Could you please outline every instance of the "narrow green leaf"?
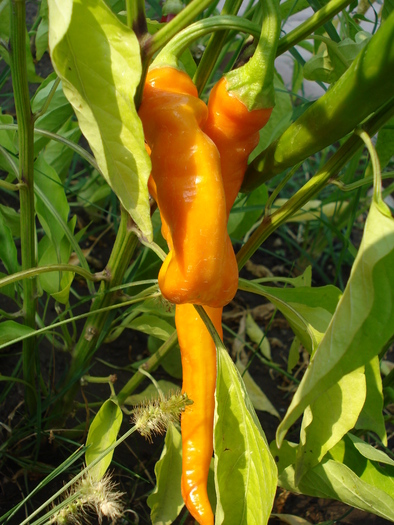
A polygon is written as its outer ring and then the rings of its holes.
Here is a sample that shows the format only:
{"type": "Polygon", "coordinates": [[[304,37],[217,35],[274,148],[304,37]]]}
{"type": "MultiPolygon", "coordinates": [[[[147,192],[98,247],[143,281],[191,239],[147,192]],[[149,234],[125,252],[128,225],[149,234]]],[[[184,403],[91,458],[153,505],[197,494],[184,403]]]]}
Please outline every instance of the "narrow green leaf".
{"type": "Polygon", "coordinates": [[[245,327],[246,333],[251,340],[253,342],[258,345],[260,351],[265,358],[271,360],[271,349],[269,341],[263,331],[253,319],[250,313],[246,315],[245,323],[245,327]]]}
{"type": "Polygon", "coordinates": [[[62,79],[63,89],[77,116],[81,129],[88,141],[104,176],[145,237],[149,240],[153,238],[147,183],[150,172],[150,159],[145,149],[142,125],[136,111],[133,98],[141,76],[140,48],[136,36],[127,26],[123,25],[102,0],[64,0],[60,3],[56,0],[49,0],[49,42],[53,64],[57,73],[62,79]]]}
{"type": "Polygon", "coordinates": [[[241,240],[263,214],[264,206],[268,199],[268,191],[266,185],[261,185],[235,205],[231,210],[228,223],[228,230],[230,237],[239,240],[241,240]]]}
{"type": "Polygon", "coordinates": [[[11,321],[5,321],[0,324],[0,345],[7,343],[13,340],[31,333],[35,331],[35,330],[27,326],[18,323],[14,321],[10,320],[11,321]]]}
{"type": "Polygon", "coordinates": [[[374,199],[366,223],[363,239],[344,293],[338,305],[331,322],[295,394],[284,419],[278,427],[277,442],[281,443],[287,431],[307,407],[325,391],[329,389],[345,375],[367,363],[382,350],[394,334],[394,221],[392,217],[387,216],[387,208],[383,209],[381,203],[377,204],[374,199]]]}
{"type": "Polygon", "coordinates": [[[390,465],[380,467],[377,463],[369,461],[358,452],[349,438],[345,436],[327,455],[324,461],[307,472],[298,485],[295,484],[295,473],[294,469],[295,451],[294,444],[284,441],[281,449],[277,450],[275,444],[270,445],[272,452],[279,455],[279,485],[287,490],[314,497],[335,499],[354,507],[377,515],[394,522],[394,468],[390,465]]]}
{"type": "Polygon", "coordinates": [[[224,347],[218,347],[218,374],[216,392],[215,427],[214,436],[215,464],[215,481],[217,497],[216,524],[239,525],[246,523],[250,525],[264,525],[268,522],[276,490],[277,470],[275,463],[271,455],[263,432],[248,396],[241,377],[224,347]]]}
{"type": "MultiPolygon", "coordinates": [[[[75,152],[66,145],[57,141],[50,141],[46,146],[43,155],[46,162],[53,168],[54,168],[60,179],[63,183],[68,175],[69,169],[75,152]]],[[[61,128],[57,130],[57,134],[74,143],[78,143],[81,135],[80,129],[77,123],[70,118],[69,120],[65,122],[61,128]]]]}
{"type": "Polygon", "coordinates": [[[0,215],[5,224],[10,230],[13,237],[20,238],[20,231],[21,227],[20,222],[20,215],[17,211],[10,207],[0,204],[0,215]]]}
{"type": "Polygon", "coordinates": [[[330,285],[317,288],[312,288],[308,286],[299,286],[295,288],[278,288],[263,286],[240,278],[238,287],[242,290],[254,293],[264,296],[278,308],[288,321],[292,329],[304,346],[309,352],[313,352],[322,338],[324,333],[330,322],[341,293],[339,289],[330,285]]]}
{"type": "Polygon", "coordinates": [[[377,449],[364,441],[358,437],[349,433],[347,438],[350,438],[358,452],[363,456],[371,461],[378,462],[382,464],[386,464],[394,467],[394,460],[390,458],[387,454],[382,451],[377,449]]]}
{"type": "Polygon", "coordinates": [[[48,32],[49,28],[48,23],[48,9],[47,0],[41,0],[40,11],[41,20],[39,25],[37,31],[35,39],[36,53],[36,60],[39,61],[42,57],[44,53],[48,50],[48,32]]]}
{"type": "Polygon", "coordinates": [[[17,250],[10,230],[6,224],[4,219],[2,213],[0,213],[0,259],[5,267],[9,274],[15,273],[18,271],[18,267],[17,250]]]}
{"type": "Polygon", "coordinates": [[[319,463],[328,451],[339,442],[346,433],[354,427],[365,401],[366,395],[366,384],[363,366],[343,377],[335,384],[318,398],[305,410],[300,435],[300,444],[297,451],[295,470],[295,482],[298,483],[305,473],[319,463]]]}
{"type": "Polygon", "coordinates": [[[256,410],[264,411],[269,413],[274,416],[280,419],[280,415],[267,397],[261,389],[253,379],[249,372],[245,371],[245,367],[240,360],[236,360],[236,366],[238,370],[241,375],[246,389],[251,402],[253,406],[256,410]]]}
{"type": "Polygon", "coordinates": [[[47,163],[41,154],[35,162],[35,184],[40,191],[35,193],[37,201],[36,206],[37,215],[45,232],[53,242],[54,246],[58,246],[65,233],[62,224],[67,223],[70,210],[64,188],[55,170],[47,163]],[[56,209],[56,215],[53,214],[52,209],[56,209]],[[50,201],[51,207],[46,204],[50,201]],[[45,199],[41,198],[45,195],[45,199]],[[57,219],[61,218],[61,222],[57,219]]]}
{"type": "Polygon", "coordinates": [[[149,335],[151,335],[163,341],[166,341],[175,329],[171,324],[157,316],[146,314],[142,314],[142,315],[134,319],[127,324],[127,328],[140,331],[149,335]]]}
{"type": "MultiPolygon", "coordinates": [[[[11,153],[16,154],[18,150],[16,146],[17,142],[16,137],[16,130],[0,130],[0,145],[4,148],[11,153]]],[[[14,119],[12,115],[4,114],[0,113],[0,124],[14,124],[14,119]]],[[[2,156],[0,154],[0,159],[2,156]]]]}
{"type": "Polygon", "coordinates": [[[367,393],[366,400],[355,427],[356,429],[369,430],[375,432],[379,437],[383,443],[387,446],[387,436],[383,412],[383,405],[384,403],[382,381],[380,371],[380,366],[379,357],[377,356],[365,365],[365,370],[367,393]]]}
{"type": "MultiPolygon", "coordinates": [[[[57,87],[47,108],[44,114],[37,119],[35,123],[36,128],[56,133],[73,114],[72,108],[64,94],[60,83],[57,87]]],[[[36,92],[32,100],[32,109],[33,113],[40,112],[45,104],[50,93],[57,78],[56,73],[51,73],[40,86],[36,92]]],[[[36,156],[50,141],[49,138],[36,134],[34,141],[34,148],[36,156]]]]}
{"type": "MultiPolygon", "coordinates": [[[[102,405],[92,422],[90,426],[86,442],[87,449],[85,454],[85,458],[87,466],[91,463],[109,447],[115,442],[123,419],[123,414],[118,404],[108,398],[102,405]]],[[[91,478],[96,482],[101,480],[108,468],[112,460],[113,451],[111,451],[89,471],[91,478]]]]}
{"type": "MultiPolygon", "coordinates": [[[[0,287],[0,294],[6,295],[8,297],[13,300],[15,299],[15,287],[14,283],[0,287]]],[[[2,272],[0,272],[0,280],[3,278],[8,276],[8,275],[2,272]]]]}
{"type": "Polygon", "coordinates": [[[181,490],[182,458],[182,444],[181,435],[174,425],[170,425],[167,431],[164,447],[160,459],[155,465],[156,485],[154,490],[147,499],[147,503],[151,510],[151,517],[152,525],[170,525],[176,519],[184,505],[181,490]]]}
{"type": "Polygon", "coordinates": [[[280,521],[285,523],[289,525],[312,525],[311,522],[310,522],[303,518],[294,515],[284,514],[276,514],[275,513],[271,514],[272,517],[276,517],[281,520],[280,521]]]}

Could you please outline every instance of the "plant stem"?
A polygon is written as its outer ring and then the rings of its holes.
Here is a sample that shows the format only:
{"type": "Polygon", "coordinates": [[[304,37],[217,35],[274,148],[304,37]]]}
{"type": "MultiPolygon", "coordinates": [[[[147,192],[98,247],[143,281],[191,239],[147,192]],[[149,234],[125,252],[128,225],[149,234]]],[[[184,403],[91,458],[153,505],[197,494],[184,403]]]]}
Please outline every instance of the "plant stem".
{"type": "Polygon", "coordinates": [[[55,272],[65,272],[67,271],[75,273],[83,277],[88,280],[95,282],[106,280],[108,280],[108,276],[106,275],[105,271],[94,274],[91,273],[85,269],[73,265],[65,264],[54,264],[56,265],[51,265],[35,267],[19,272],[13,274],[0,279],[0,288],[2,287],[21,280],[30,279],[44,273],[55,272]]]}
{"type": "MultiPolygon", "coordinates": [[[[29,96],[26,60],[26,21],[25,0],[11,0],[10,35],[10,58],[12,79],[18,127],[19,151],[19,182],[25,183],[20,186],[21,245],[21,262],[22,270],[27,270],[37,265],[36,256],[36,241],[34,195],[34,137],[33,133],[34,125],[29,96]]],[[[23,308],[25,319],[25,325],[34,329],[37,298],[36,297],[36,279],[26,279],[23,283],[23,308]]],[[[23,342],[23,376],[25,381],[34,388],[36,375],[36,349],[35,338],[31,338],[23,342]]],[[[25,392],[25,399],[30,414],[34,413],[36,405],[36,400],[29,387],[25,392]]]]}
{"type": "MultiPolygon", "coordinates": [[[[279,226],[285,222],[326,186],[332,179],[336,179],[341,169],[363,145],[363,142],[355,132],[340,148],[318,172],[280,208],[269,216],[265,217],[262,223],[254,232],[237,254],[238,267],[241,269],[250,257],[260,246],[279,226]]],[[[394,114],[394,98],[373,115],[362,127],[369,135],[374,135],[394,114]]]]}
{"type": "Polygon", "coordinates": [[[211,4],[213,0],[192,0],[174,19],[169,22],[147,41],[144,45],[142,50],[143,52],[143,57],[151,57],[161,48],[166,44],[179,32],[188,25],[207,7],[211,4]]]}
{"type": "Polygon", "coordinates": [[[133,29],[138,39],[141,40],[147,33],[147,26],[145,14],[145,4],[144,0],[126,0],[127,24],[129,27],[133,29]]]}
{"type": "MultiPolygon", "coordinates": [[[[193,79],[200,95],[203,90],[218,58],[229,33],[228,30],[217,32],[213,35],[212,35],[206,47],[197,69],[193,79]]],[[[236,15],[242,3],[242,0],[226,0],[221,12],[221,15],[236,15]]]]}
{"type": "MultiPolygon", "coordinates": [[[[164,358],[175,345],[177,341],[177,333],[175,330],[173,333],[163,345],[144,363],[143,368],[148,372],[153,371],[161,362],[164,358]]],[[[124,403],[128,396],[132,394],[136,388],[140,385],[145,378],[146,377],[141,371],[137,371],[131,378],[117,395],[117,400],[120,406],[124,403]]]]}
{"type": "Polygon", "coordinates": [[[277,51],[277,57],[310,35],[311,33],[324,24],[350,4],[352,0],[332,0],[300,25],[279,40],[277,51]]]}
{"type": "Polygon", "coordinates": [[[131,258],[138,243],[138,238],[129,226],[130,217],[122,207],[121,212],[121,219],[117,236],[105,271],[109,277],[108,281],[102,283],[99,292],[92,305],[91,314],[86,322],[81,335],[74,349],[72,360],[69,370],[62,386],[70,385],[64,396],[54,409],[54,417],[62,419],[68,415],[79,386],[79,378],[85,373],[90,361],[103,334],[103,329],[110,314],[108,307],[115,303],[117,296],[117,292],[107,292],[112,288],[120,285],[131,258]]]}

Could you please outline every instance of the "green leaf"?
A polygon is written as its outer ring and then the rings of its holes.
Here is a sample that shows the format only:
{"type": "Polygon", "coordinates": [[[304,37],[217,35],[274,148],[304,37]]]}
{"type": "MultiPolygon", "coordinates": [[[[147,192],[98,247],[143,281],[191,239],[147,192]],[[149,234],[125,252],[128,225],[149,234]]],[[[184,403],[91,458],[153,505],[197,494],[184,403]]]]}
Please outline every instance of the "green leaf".
{"type": "MultiPolygon", "coordinates": [[[[17,145],[16,133],[16,129],[12,130],[0,130],[0,145],[4,147],[7,151],[13,154],[17,154],[17,150],[16,143],[17,145]]],[[[3,114],[0,113],[0,124],[14,124],[14,120],[12,116],[13,115],[3,114]]],[[[0,159],[4,162],[6,162],[2,155],[0,155],[0,159]]]]}
{"type": "Polygon", "coordinates": [[[40,14],[41,20],[38,27],[35,39],[36,53],[36,60],[39,61],[42,57],[44,53],[48,50],[48,32],[49,28],[48,21],[48,9],[47,0],[41,0],[40,10],[40,14]]]}
{"type": "Polygon", "coordinates": [[[174,331],[176,329],[166,321],[156,316],[147,314],[143,314],[128,323],[127,328],[139,331],[155,337],[161,340],[165,342],[174,331]]]}
{"type": "Polygon", "coordinates": [[[35,193],[37,201],[36,206],[37,215],[45,232],[50,238],[56,247],[58,245],[65,234],[63,226],[67,222],[70,209],[63,185],[54,169],[47,163],[41,154],[36,161],[34,166],[35,178],[35,184],[40,191],[35,193]],[[56,209],[56,215],[52,212],[56,209]]]}
{"type": "Polygon", "coordinates": [[[295,471],[295,483],[297,484],[306,472],[319,463],[328,451],[339,442],[346,433],[354,427],[365,401],[366,395],[366,384],[363,366],[343,377],[328,390],[319,397],[305,410],[300,435],[301,440],[297,452],[295,471]]]}
{"type": "Polygon", "coordinates": [[[272,142],[278,138],[289,125],[292,119],[293,109],[290,96],[283,81],[279,75],[275,75],[274,79],[275,95],[276,102],[269,120],[268,122],[260,132],[260,140],[258,145],[249,157],[249,163],[260,153],[268,147],[272,142]]]}
{"type": "Polygon", "coordinates": [[[245,197],[233,207],[230,213],[228,224],[228,230],[230,237],[239,240],[241,240],[263,214],[264,206],[268,199],[268,191],[266,185],[261,185],[245,197]]]}
{"type": "Polygon", "coordinates": [[[384,402],[380,369],[379,357],[377,356],[365,365],[365,370],[367,393],[366,400],[355,427],[356,429],[369,430],[375,432],[379,437],[383,443],[387,446],[387,437],[383,412],[383,406],[384,402]]]}
{"type": "Polygon", "coordinates": [[[17,338],[22,337],[36,331],[34,329],[11,320],[9,321],[5,321],[0,324],[0,345],[10,342],[17,338]]]}
{"type": "Polygon", "coordinates": [[[0,204],[0,216],[4,222],[4,223],[9,229],[13,237],[20,238],[20,228],[21,230],[20,221],[20,215],[17,211],[10,207],[0,204]]]}
{"type": "Polygon", "coordinates": [[[312,525],[311,522],[310,522],[303,518],[294,515],[284,514],[278,514],[272,513],[271,515],[272,517],[276,517],[281,520],[280,521],[285,523],[289,525],[312,525]]]}
{"type": "Polygon", "coordinates": [[[9,35],[10,25],[10,4],[9,0],[0,0],[0,37],[4,39],[4,40],[8,39],[9,35]]]}
{"type": "Polygon", "coordinates": [[[277,440],[280,445],[287,431],[307,407],[324,392],[330,388],[345,375],[366,364],[383,349],[394,334],[394,219],[386,215],[387,209],[373,200],[366,222],[363,238],[348,282],[343,295],[339,302],[330,324],[295,394],[284,419],[278,427],[277,440]]]}
{"type": "MultiPolygon", "coordinates": [[[[16,284],[13,283],[0,287],[0,294],[2,294],[8,297],[13,300],[15,300],[15,285],[16,284]]],[[[0,272],[0,280],[5,277],[8,277],[8,275],[2,272],[0,272]]]]}
{"type": "Polygon", "coordinates": [[[298,363],[300,355],[300,348],[301,344],[300,339],[296,336],[295,336],[292,342],[289,352],[287,364],[287,371],[290,373],[296,365],[298,363]]]}
{"type": "Polygon", "coordinates": [[[264,411],[269,413],[274,416],[280,419],[280,415],[265,394],[255,382],[249,372],[245,371],[245,367],[239,359],[237,359],[236,366],[238,370],[241,375],[246,389],[251,402],[253,406],[256,410],[264,411]]]}
{"type": "MultiPolygon", "coordinates": [[[[49,105],[44,114],[37,119],[35,123],[36,128],[55,133],[68,121],[73,114],[72,108],[64,94],[60,83],[56,88],[49,105]]],[[[32,109],[33,113],[39,112],[44,106],[57,78],[56,73],[51,73],[40,86],[36,92],[32,100],[32,109]]],[[[34,148],[36,156],[50,141],[50,139],[41,135],[35,135],[34,144],[34,148]]]]}
{"type": "Polygon", "coordinates": [[[9,274],[15,273],[18,271],[18,267],[17,250],[13,239],[12,234],[5,221],[3,217],[2,213],[0,213],[0,259],[5,267],[9,274]]]}
{"type": "Polygon", "coordinates": [[[332,83],[336,82],[340,77],[348,68],[356,57],[369,41],[371,37],[369,33],[359,30],[355,36],[355,42],[348,37],[338,43],[331,41],[325,50],[319,53],[308,60],[304,66],[304,76],[307,80],[322,81],[320,82],[332,83]]]}
{"type": "MultiPolygon", "coordinates": [[[[109,447],[115,443],[123,418],[123,414],[118,404],[108,398],[102,405],[92,422],[90,426],[86,442],[87,449],[85,455],[87,467],[109,447]]],[[[95,466],[90,469],[89,474],[96,483],[101,480],[108,468],[112,460],[113,450],[102,458],[95,466]]]]}
{"type": "Polygon", "coordinates": [[[253,342],[258,345],[259,349],[264,357],[269,360],[271,360],[271,349],[269,341],[266,335],[263,331],[254,320],[250,313],[248,313],[245,320],[245,327],[246,333],[251,340],[253,342]]]}
{"type": "Polygon", "coordinates": [[[383,4],[382,13],[382,20],[385,21],[393,10],[394,10],[394,0],[384,0],[383,4]]]}
{"type": "Polygon", "coordinates": [[[182,461],[182,444],[181,435],[174,425],[170,425],[167,431],[163,450],[160,459],[155,465],[156,484],[155,488],[148,498],[147,503],[151,510],[151,517],[152,525],[170,525],[178,516],[184,505],[180,487],[181,487],[182,461]]]}
{"type": "MultiPolygon", "coordinates": [[[[335,499],[354,507],[375,514],[391,521],[394,521],[394,499],[382,488],[369,483],[363,480],[351,469],[343,463],[331,459],[311,469],[302,479],[298,487],[294,483],[294,470],[292,466],[287,467],[279,477],[279,485],[288,490],[315,497],[335,499]]],[[[382,483],[390,482],[390,477],[381,475],[381,479],[382,483]]]]}
{"type": "Polygon", "coordinates": [[[298,286],[295,288],[278,288],[263,286],[240,278],[239,283],[240,289],[246,291],[258,294],[264,296],[277,307],[286,318],[295,334],[299,338],[303,345],[309,352],[313,352],[319,343],[331,320],[332,315],[338,302],[341,293],[339,289],[331,285],[317,288],[312,288],[308,286],[298,286]]]}
{"type": "Polygon", "coordinates": [[[390,465],[394,468],[394,460],[390,458],[387,454],[382,451],[377,449],[364,441],[358,437],[349,433],[347,436],[353,442],[354,446],[362,456],[372,461],[378,462],[382,464],[390,465]]]}
{"type": "MultiPolygon", "coordinates": [[[[50,141],[46,146],[43,153],[43,156],[45,160],[56,172],[60,180],[64,182],[68,175],[70,166],[74,155],[74,151],[66,145],[56,141],[50,141]]],[[[65,122],[61,128],[57,130],[57,134],[72,142],[78,143],[81,136],[81,132],[77,122],[74,122],[71,118],[65,122]]]]}
{"type": "Polygon", "coordinates": [[[133,32],[119,21],[102,0],[65,0],[60,3],[55,0],[49,0],[49,41],[52,59],[56,72],[62,79],[63,89],[77,116],[81,130],[87,139],[104,176],[145,237],[151,241],[153,236],[151,223],[147,181],[150,174],[150,160],[144,145],[143,129],[134,104],[134,95],[139,82],[142,70],[138,40],[133,32]]]}
{"type": "MultiPolygon", "coordinates": [[[[63,304],[67,304],[68,302],[70,287],[74,278],[74,272],[49,272],[44,274],[39,275],[39,279],[40,285],[44,291],[50,294],[54,299],[63,304]]],[[[69,240],[65,236],[61,239],[56,248],[48,236],[44,236],[41,240],[38,247],[39,257],[38,266],[45,266],[51,264],[68,263],[72,250],[69,240]]],[[[69,223],[71,233],[73,232],[76,221],[76,215],[69,223]]]]}
{"type": "Polygon", "coordinates": [[[218,347],[218,374],[216,392],[215,425],[214,438],[215,462],[215,479],[217,498],[217,504],[215,524],[240,525],[246,523],[250,525],[264,525],[268,522],[276,490],[277,480],[277,469],[268,447],[265,437],[251,403],[247,395],[242,379],[224,347],[218,347]]]}

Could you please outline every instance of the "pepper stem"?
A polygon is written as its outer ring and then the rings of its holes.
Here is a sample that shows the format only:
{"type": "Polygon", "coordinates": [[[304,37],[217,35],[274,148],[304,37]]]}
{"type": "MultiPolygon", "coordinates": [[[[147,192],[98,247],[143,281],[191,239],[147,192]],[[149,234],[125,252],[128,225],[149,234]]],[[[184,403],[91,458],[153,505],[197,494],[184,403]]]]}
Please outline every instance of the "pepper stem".
{"type": "Polygon", "coordinates": [[[243,66],[226,74],[227,84],[228,91],[233,93],[237,98],[243,102],[249,111],[260,109],[265,109],[272,108],[275,103],[275,96],[273,83],[274,75],[274,64],[280,31],[280,13],[278,0],[260,0],[260,4],[263,15],[263,21],[259,40],[255,51],[251,59],[243,66]]]}

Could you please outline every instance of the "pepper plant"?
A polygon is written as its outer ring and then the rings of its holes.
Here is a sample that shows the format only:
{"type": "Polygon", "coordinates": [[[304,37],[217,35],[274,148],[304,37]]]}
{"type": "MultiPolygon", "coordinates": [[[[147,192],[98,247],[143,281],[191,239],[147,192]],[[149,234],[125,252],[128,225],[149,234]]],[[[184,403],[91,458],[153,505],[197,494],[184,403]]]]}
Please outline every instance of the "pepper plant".
{"type": "MultiPolygon", "coordinates": [[[[0,375],[3,403],[21,386],[24,397],[16,428],[4,423],[6,436],[1,448],[3,465],[11,460],[28,471],[34,465],[44,441],[62,443],[66,432],[86,445],[45,479],[46,484],[85,454],[87,478],[76,475],[74,491],[44,515],[42,505],[19,523],[63,523],[81,509],[106,478],[115,447],[137,429],[151,439],[155,433],[166,432],[163,451],[155,469],[156,476],[142,521],[154,523],[180,523],[189,512],[200,525],[268,523],[278,486],[295,493],[334,499],[394,522],[394,460],[388,434],[392,428],[393,374],[386,356],[394,341],[394,221],[385,199],[390,198],[394,145],[394,14],[387,0],[372,21],[363,4],[346,0],[225,1],[220,9],[215,0],[167,1],[164,6],[133,0],[41,0],[34,23],[26,22],[26,0],[0,0],[1,84],[5,94],[12,78],[13,97],[5,96],[0,119],[0,305],[0,349],[12,364],[13,373],[0,375]],[[263,364],[290,378],[301,353],[308,356],[306,368],[271,444],[266,439],[261,401],[263,393],[252,379],[254,352],[246,368],[238,353],[235,364],[226,348],[221,315],[238,290],[271,303],[287,322],[294,336],[284,369],[266,353],[263,364]],[[240,271],[273,233],[297,222],[305,236],[320,222],[344,244],[335,262],[350,261],[351,271],[343,286],[312,284],[315,274],[326,277],[319,261],[298,276],[273,276],[254,279],[237,278],[240,271]],[[138,362],[120,387],[111,377],[95,377],[92,364],[103,347],[131,331],[145,334],[151,356],[138,362]],[[93,236],[113,239],[104,269],[96,270],[83,241],[93,236]],[[50,344],[54,355],[68,356],[62,376],[51,381],[41,351],[50,344]],[[135,426],[123,431],[138,388],[147,381],[146,397],[155,391],[155,400],[133,410],[135,426]],[[109,384],[109,396],[96,395],[97,402],[79,402],[80,385],[109,384]],[[286,52],[294,59],[292,86],[285,86],[274,60],[286,52]],[[160,364],[172,378],[171,389],[180,381],[183,368],[182,393],[168,393],[168,382],[154,379],[160,364]],[[314,14],[286,33],[288,17],[311,6],[314,14]],[[322,94],[312,102],[304,97],[305,80],[316,82],[322,94]],[[363,225],[362,241],[356,246],[350,236],[359,220],[363,225]],[[88,405],[97,412],[86,424],[78,410],[88,405]],[[36,73],[47,56],[51,60],[47,76],[36,73]],[[23,443],[24,461],[14,452],[23,443]],[[90,219],[82,225],[79,209],[90,219]],[[299,51],[310,53],[307,62],[299,51]]],[[[119,517],[118,495],[105,505],[96,495],[92,508],[101,516],[119,517]]],[[[260,346],[264,335],[251,316],[245,316],[250,337],[260,346]]],[[[327,234],[304,253],[318,260],[329,243],[327,234]]],[[[34,495],[34,491],[0,518],[0,523],[9,523],[34,495]]]]}

